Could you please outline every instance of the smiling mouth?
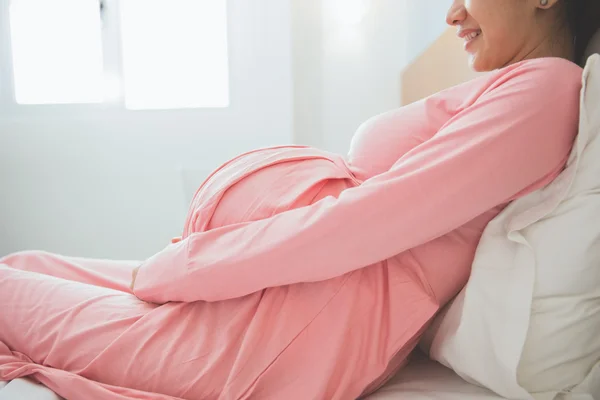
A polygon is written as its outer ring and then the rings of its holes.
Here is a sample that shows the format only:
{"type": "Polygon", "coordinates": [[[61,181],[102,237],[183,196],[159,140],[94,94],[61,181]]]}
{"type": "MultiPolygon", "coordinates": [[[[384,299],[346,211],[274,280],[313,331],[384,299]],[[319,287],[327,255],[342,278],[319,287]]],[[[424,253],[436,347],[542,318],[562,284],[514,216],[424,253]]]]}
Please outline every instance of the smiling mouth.
{"type": "Polygon", "coordinates": [[[467,35],[464,36],[464,40],[467,42],[469,42],[473,40],[481,35],[481,31],[479,30],[480,31],[475,31],[467,34],[467,35]]]}

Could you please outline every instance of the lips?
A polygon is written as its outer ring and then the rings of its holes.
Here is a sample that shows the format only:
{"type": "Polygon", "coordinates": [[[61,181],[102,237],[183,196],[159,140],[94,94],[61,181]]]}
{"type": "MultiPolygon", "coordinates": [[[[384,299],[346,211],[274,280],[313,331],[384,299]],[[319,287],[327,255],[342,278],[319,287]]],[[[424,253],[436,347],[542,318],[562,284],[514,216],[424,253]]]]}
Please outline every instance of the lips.
{"type": "Polygon", "coordinates": [[[478,29],[466,29],[458,31],[458,35],[459,37],[464,40],[464,49],[470,53],[473,49],[473,44],[476,39],[482,34],[482,31],[478,29]]]}
{"type": "Polygon", "coordinates": [[[479,29],[461,29],[457,34],[459,38],[469,41],[474,39],[480,35],[481,35],[482,31],[479,29]]]}

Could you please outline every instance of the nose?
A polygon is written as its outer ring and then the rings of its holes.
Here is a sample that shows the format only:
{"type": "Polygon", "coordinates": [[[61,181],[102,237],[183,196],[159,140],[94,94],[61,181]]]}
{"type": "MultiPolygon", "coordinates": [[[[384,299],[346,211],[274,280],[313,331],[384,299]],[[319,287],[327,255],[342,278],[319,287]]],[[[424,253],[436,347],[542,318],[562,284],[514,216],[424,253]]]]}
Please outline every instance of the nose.
{"type": "Polygon", "coordinates": [[[466,9],[464,5],[464,0],[454,0],[446,15],[446,21],[448,25],[455,26],[459,24],[466,19],[467,15],[466,9]]]}

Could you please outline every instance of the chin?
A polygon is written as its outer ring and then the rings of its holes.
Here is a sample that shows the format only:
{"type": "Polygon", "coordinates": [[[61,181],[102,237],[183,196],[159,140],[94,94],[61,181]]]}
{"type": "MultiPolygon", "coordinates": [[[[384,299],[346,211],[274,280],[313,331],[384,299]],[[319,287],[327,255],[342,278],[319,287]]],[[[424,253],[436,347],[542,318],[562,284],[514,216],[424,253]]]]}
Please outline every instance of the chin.
{"type": "Polygon", "coordinates": [[[469,56],[469,66],[473,71],[478,72],[487,72],[496,69],[489,61],[484,59],[484,58],[480,56],[476,53],[469,56]]]}

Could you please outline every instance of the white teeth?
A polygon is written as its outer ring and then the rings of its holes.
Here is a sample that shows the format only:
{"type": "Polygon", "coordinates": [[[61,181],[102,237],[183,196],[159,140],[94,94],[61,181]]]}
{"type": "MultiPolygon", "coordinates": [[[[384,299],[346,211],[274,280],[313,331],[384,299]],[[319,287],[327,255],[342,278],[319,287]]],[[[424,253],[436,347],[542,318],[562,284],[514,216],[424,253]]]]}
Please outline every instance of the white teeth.
{"type": "Polygon", "coordinates": [[[465,36],[465,39],[469,41],[474,39],[475,38],[480,35],[481,32],[479,30],[478,32],[474,32],[470,33],[465,36]]]}

